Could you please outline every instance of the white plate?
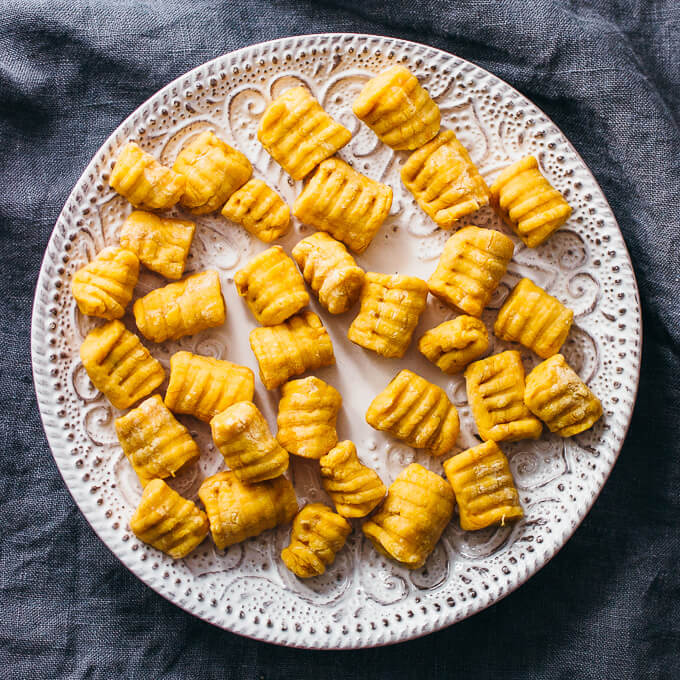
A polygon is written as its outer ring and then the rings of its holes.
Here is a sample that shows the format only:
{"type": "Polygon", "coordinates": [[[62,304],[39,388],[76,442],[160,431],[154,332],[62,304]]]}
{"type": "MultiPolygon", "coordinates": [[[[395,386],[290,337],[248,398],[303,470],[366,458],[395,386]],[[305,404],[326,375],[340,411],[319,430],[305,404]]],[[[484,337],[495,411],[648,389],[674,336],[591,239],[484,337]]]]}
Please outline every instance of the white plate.
{"type": "MultiPolygon", "coordinates": [[[[484,609],[528,579],[561,548],[590,508],[613,467],[630,421],[638,382],[640,353],[640,310],[634,275],[621,233],[600,188],[570,143],[543,113],[506,83],[471,63],[433,48],[397,39],[350,34],[292,37],[245,48],[202,65],[159,91],[119,127],[98,152],[74,188],[53,230],[37,285],[32,324],[32,356],[36,391],[48,442],[68,488],[95,531],[128,568],[160,594],[195,615],[231,631],[284,645],[321,648],[355,648],[397,642],[434,631],[484,609]],[[444,127],[453,128],[487,179],[508,163],[533,152],[548,178],[567,198],[574,211],[568,223],[537,250],[525,249],[517,238],[515,256],[484,320],[490,325],[508,290],[522,276],[529,276],[576,311],[575,324],[563,352],[603,402],[605,416],[588,433],[566,440],[545,433],[540,440],[505,445],[526,514],[520,523],[473,533],[462,533],[455,517],[424,569],[412,573],[378,556],[357,525],[346,547],[324,577],[301,582],[284,569],[277,555],[288,538],[287,526],[218,553],[208,539],[189,558],[175,562],[135,539],[127,524],[142,491],[117,442],[112,421],[120,414],[91,385],[79,360],[79,345],[97,321],[80,315],[70,293],[71,275],[106,245],[117,243],[117,232],[131,206],[108,187],[108,175],[121,145],[133,139],[169,165],[190,136],[211,128],[250,157],[256,172],[292,203],[302,185],[291,180],[257,143],[257,121],[269,101],[286,87],[301,82],[308,86],[326,109],[354,132],[354,138],[339,154],[361,171],[394,187],[393,212],[359,263],[364,269],[429,277],[448,233],[440,230],[421,212],[398,178],[406,153],[391,151],[351,114],[351,101],[367,78],[394,63],[405,63],[420,79],[441,107],[444,127]]],[[[333,318],[313,303],[333,338],[338,364],[317,373],[340,390],[345,401],[339,421],[339,437],[353,439],[364,462],[376,468],[387,484],[412,460],[440,473],[442,463],[368,427],[363,418],[368,403],[402,367],[409,367],[445,388],[459,409],[462,428],[460,449],[477,443],[461,377],[447,377],[419,356],[414,343],[404,360],[384,360],[349,343],[345,332],[357,310],[333,318]]],[[[218,216],[199,217],[187,271],[218,268],[229,311],[225,327],[151,348],[167,369],[170,354],[180,347],[257,367],[246,337],[255,323],[234,290],[232,273],[264,245],[218,216]]],[[[182,417],[200,443],[202,460],[171,483],[182,494],[195,499],[200,480],[220,469],[223,460],[211,443],[208,426],[182,417]]],[[[315,461],[294,460],[291,471],[300,501],[324,500],[315,461]]],[[[431,298],[415,337],[453,314],[431,298]]],[[[257,386],[256,400],[274,428],[278,394],[257,386]]],[[[483,210],[468,221],[509,232],[489,210],[483,210]]],[[[159,277],[144,271],[135,292],[139,296],[164,283],[159,277]]],[[[287,251],[309,230],[296,221],[282,244],[287,251]]],[[[538,360],[524,350],[527,371],[538,360]]],[[[506,346],[494,339],[494,353],[506,346]]]]}

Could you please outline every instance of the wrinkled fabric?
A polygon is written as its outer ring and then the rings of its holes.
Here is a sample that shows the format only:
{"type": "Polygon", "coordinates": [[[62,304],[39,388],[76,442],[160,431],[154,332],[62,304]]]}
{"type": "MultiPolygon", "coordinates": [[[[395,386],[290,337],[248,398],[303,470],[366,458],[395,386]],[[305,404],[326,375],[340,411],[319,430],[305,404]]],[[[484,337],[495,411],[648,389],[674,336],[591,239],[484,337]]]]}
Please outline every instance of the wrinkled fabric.
{"type": "Polygon", "coordinates": [[[307,0],[163,0],[122,0],[115,2],[4,0],[0,9],[0,223],[2,270],[0,393],[0,662],[2,678],[451,678],[680,678],[680,487],[680,213],[680,5],[677,1],[471,0],[467,2],[382,0],[324,3],[307,0]],[[544,109],[570,138],[598,179],[614,210],[630,250],[640,288],[645,336],[638,403],[622,455],[593,510],[558,556],[514,594],[471,619],[417,641],[381,649],[337,653],[288,650],[236,636],[199,621],[161,598],[125,569],[95,535],[74,504],[55,467],[41,427],[32,384],[29,349],[30,309],[42,254],[59,211],[90,158],[122,119],[163,85],[198,64],[245,45],[282,36],[329,31],[387,34],[427,43],[467,58],[505,79],[544,109]]]}

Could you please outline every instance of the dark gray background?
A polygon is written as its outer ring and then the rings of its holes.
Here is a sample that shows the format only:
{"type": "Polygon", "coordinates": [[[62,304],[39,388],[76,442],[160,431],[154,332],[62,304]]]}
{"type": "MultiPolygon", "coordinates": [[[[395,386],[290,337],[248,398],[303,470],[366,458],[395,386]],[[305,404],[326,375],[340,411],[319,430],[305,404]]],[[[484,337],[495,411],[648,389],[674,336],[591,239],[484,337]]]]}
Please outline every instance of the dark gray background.
{"type": "Polygon", "coordinates": [[[117,3],[3,1],[0,5],[0,218],[2,290],[0,340],[0,671],[2,678],[438,678],[680,678],[680,408],[679,404],[680,356],[680,210],[680,3],[534,0],[449,2],[392,0],[327,3],[296,1],[125,0],[117,3]],[[642,297],[645,338],[639,399],[626,445],[611,477],[590,515],[560,554],[521,589],[492,608],[449,629],[414,642],[377,650],[336,653],[287,650],[225,633],[191,617],[152,592],[126,570],[92,532],[61,481],[43,435],[35,403],[29,357],[30,308],[42,254],[57,215],[88,160],[122,119],[160,87],[192,67],[230,50],[280,36],[329,31],[351,31],[393,35],[431,44],[476,62],[512,84],[543,108],[569,137],[597,177],[618,218],[633,259],[642,297]]]}

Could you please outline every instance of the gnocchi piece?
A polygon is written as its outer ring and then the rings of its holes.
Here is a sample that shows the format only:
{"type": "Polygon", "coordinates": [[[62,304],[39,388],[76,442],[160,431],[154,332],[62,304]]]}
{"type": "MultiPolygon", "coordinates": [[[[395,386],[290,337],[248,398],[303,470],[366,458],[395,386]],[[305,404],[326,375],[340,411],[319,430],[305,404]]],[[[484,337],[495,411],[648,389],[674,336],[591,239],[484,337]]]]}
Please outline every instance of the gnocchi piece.
{"type": "Polygon", "coordinates": [[[266,243],[270,243],[287,233],[290,225],[290,209],[280,196],[264,182],[258,179],[252,179],[231,195],[221,212],[224,217],[244,227],[247,231],[266,243]]]}
{"type": "Polygon", "coordinates": [[[353,251],[360,254],[364,252],[384,222],[390,210],[392,202],[392,191],[391,187],[366,177],[338,158],[331,158],[322,162],[293,205],[293,214],[303,222],[319,230],[327,232],[334,238],[343,242],[353,251]]]}
{"type": "Polygon", "coordinates": [[[115,421],[116,432],[123,451],[138,476],[142,486],[146,486],[152,479],[173,476],[184,466],[194,462],[199,458],[199,448],[185,427],[179,423],[165,405],[159,395],[154,395],[144,401],[137,407],[115,421]]]}
{"type": "Polygon", "coordinates": [[[277,419],[278,428],[277,439],[281,446],[289,452],[305,458],[318,459],[325,455],[337,442],[336,420],[342,401],[341,395],[335,388],[314,376],[287,382],[282,386],[277,419]]]}
{"type": "Polygon", "coordinates": [[[367,271],[361,293],[361,303],[359,313],[350,326],[348,332],[348,337],[351,341],[384,357],[403,357],[410,344],[421,314],[425,308],[428,294],[427,283],[415,277],[383,274],[367,271]]]}
{"type": "Polygon", "coordinates": [[[452,320],[447,321],[426,332],[420,339],[418,345],[419,351],[431,362],[441,369],[444,373],[451,374],[459,373],[471,362],[480,357],[489,349],[489,339],[486,327],[480,319],[465,315],[461,315],[452,320]]]}
{"type": "Polygon", "coordinates": [[[210,422],[213,439],[228,465],[242,483],[250,484],[275,478],[285,473],[289,464],[289,455],[272,436],[265,418],[252,402],[245,401],[234,404],[215,416],[210,422]]]}
{"type": "Polygon", "coordinates": [[[459,433],[459,419],[457,411],[442,389],[407,369],[403,369],[371,403],[366,414],[366,422],[377,430],[386,431],[413,447],[427,449],[433,456],[441,456],[448,452],[454,445],[459,433]]]}
{"type": "Polygon", "coordinates": [[[295,87],[287,90],[270,104],[264,112],[257,131],[258,140],[270,154],[293,179],[301,180],[320,163],[331,156],[351,140],[351,132],[328,115],[306,87],[295,87]]]}
{"type": "Polygon", "coordinates": [[[266,389],[275,389],[292,377],[318,368],[336,364],[331,339],[318,316],[308,311],[292,317],[282,324],[254,329],[249,336],[251,348],[258,362],[260,378],[266,389]]]}
{"type": "Polygon", "coordinates": [[[289,480],[281,476],[255,484],[244,484],[233,471],[223,471],[205,479],[199,488],[198,495],[206,510],[209,520],[211,533],[216,547],[220,550],[260,534],[279,525],[291,522],[298,510],[298,506],[294,488],[289,480]]]}
{"type": "Polygon", "coordinates": [[[353,112],[374,131],[381,141],[396,150],[413,150],[420,147],[437,135],[440,128],[441,115],[437,105],[411,72],[402,65],[395,65],[370,79],[364,86],[353,104],[353,112]]]}
{"type": "Polygon", "coordinates": [[[72,281],[72,292],[81,313],[110,320],[122,317],[132,297],[134,288],[138,280],[139,260],[135,254],[123,248],[107,247],[100,252],[94,260],[75,272],[72,281]]]}
{"type": "Polygon", "coordinates": [[[153,156],[145,152],[135,143],[130,142],[123,147],[111,172],[109,183],[114,190],[128,200],[134,207],[151,210],[160,210],[167,209],[175,205],[180,199],[185,189],[186,179],[158,162],[153,156]]]}
{"type": "Polygon", "coordinates": [[[506,351],[475,362],[469,365],[465,372],[468,401],[480,436],[484,441],[492,440],[497,442],[539,438],[542,430],[541,422],[532,414],[525,404],[524,399],[525,380],[524,371],[519,352],[515,351],[506,351]]]}
{"type": "Polygon", "coordinates": [[[186,178],[186,189],[180,200],[181,205],[198,215],[210,213],[220,209],[230,196],[251,178],[252,166],[244,154],[227,144],[210,131],[204,131],[181,150],[173,166],[173,171],[186,178]]]}
{"type": "Polygon", "coordinates": [[[539,356],[545,359],[557,353],[567,338],[573,321],[574,312],[527,278],[523,278],[515,287],[499,311],[494,327],[494,334],[503,340],[517,342],[532,350],[539,356]]]}
{"type": "Polygon", "coordinates": [[[518,494],[506,456],[494,441],[488,441],[462,452],[445,461],[443,465],[447,477],[453,489],[457,501],[461,528],[466,531],[474,531],[499,523],[503,526],[507,520],[522,517],[523,513],[518,494]]]}
{"type": "Polygon", "coordinates": [[[603,414],[601,402],[568,364],[562,354],[556,354],[537,365],[527,376],[524,397],[526,404],[533,413],[546,423],[551,431],[563,437],[573,436],[590,428],[603,414]]]}
{"type": "Polygon", "coordinates": [[[321,305],[332,314],[340,314],[349,310],[359,297],[364,280],[364,272],[356,263],[343,244],[321,230],[301,240],[292,250],[292,255],[302,273],[305,280],[317,295],[321,305]]]}
{"type": "Polygon", "coordinates": [[[460,219],[489,204],[490,200],[489,188],[471,160],[467,151],[456,137],[452,130],[442,132],[432,140],[412,153],[403,166],[401,172],[402,181],[406,187],[414,196],[418,204],[429,217],[439,226],[444,229],[453,229],[460,219]]]}
{"type": "Polygon", "coordinates": [[[128,217],[121,228],[120,241],[122,247],[136,254],[140,261],[149,269],[169,279],[180,279],[183,273],[196,226],[194,222],[178,219],[160,217],[150,212],[134,210],[128,217]]]}
{"type": "Polygon", "coordinates": [[[130,522],[130,528],[139,539],[175,559],[179,559],[185,557],[201,544],[208,532],[209,528],[207,516],[191,501],[184,498],[160,479],[154,479],[145,486],[140,503],[130,522]]]}
{"type": "Polygon", "coordinates": [[[461,229],[447,240],[435,270],[428,281],[429,291],[444,302],[463,313],[479,318],[505,273],[514,251],[514,243],[509,237],[497,231],[473,226],[469,226],[461,229]]]}
{"type": "Polygon", "coordinates": [[[423,566],[436,545],[452,516],[454,507],[454,494],[450,484],[441,477],[418,464],[414,463],[403,469],[388,489],[386,498],[373,516],[364,522],[362,529],[364,533],[371,541],[378,552],[402,564],[409,569],[417,569],[423,566]]]}
{"type": "Polygon", "coordinates": [[[226,312],[218,273],[212,269],[189,276],[181,281],[170,283],[164,287],[153,290],[143,297],[136,300],[133,306],[133,312],[138,329],[145,338],[155,343],[159,343],[169,339],[176,340],[187,335],[193,335],[203,330],[223,325],[226,317],[226,312]]]}
{"type": "Polygon", "coordinates": [[[234,277],[234,282],[239,296],[243,297],[258,322],[264,326],[271,326],[283,323],[287,319],[301,310],[309,303],[309,296],[306,290],[303,279],[294,262],[280,246],[274,246],[258,254],[243,268],[237,271],[234,277]]]}
{"type": "Polygon", "coordinates": [[[170,362],[170,378],[165,397],[165,404],[173,413],[188,414],[208,423],[213,417],[235,403],[243,401],[252,401],[254,394],[254,374],[249,368],[227,361],[180,351],[172,355],[170,362]]]}
{"type": "Polygon", "coordinates": [[[348,518],[366,517],[385,497],[386,488],[376,472],[359,461],[354,443],[347,440],[339,443],[319,460],[322,485],[331,498],[339,515],[348,518]]]}
{"type": "Polygon", "coordinates": [[[126,409],[151,393],[163,383],[165,376],[162,366],[149,352],[136,335],[128,331],[121,321],[115,320],[91,330],[80,347],[80,355],[82,363],[95,388],[104,394],[115,408],[126,409]]]}
{"type": "Polygon", "coordinates": [[[294,519],[291,534],[290,545],[282,550],[281,558],[287,568],[300,578],[309,578],[323,574],[328,566],[334,562],[336,554],[342,549],[352,528],[348,521],[332,511],[325,504],[313,503],[305,506],[294,519]]]}
{"type": "Polygon", "coordinates": [[[537,247],[547,240],[551,234],[564,224],[571,215],[572,209],[559,191],[553,188],[541,172],[535,157],[527,156],[502,171],[490,189],[494,205],[507,224],[512,228],[528,247],[537,247]]]}

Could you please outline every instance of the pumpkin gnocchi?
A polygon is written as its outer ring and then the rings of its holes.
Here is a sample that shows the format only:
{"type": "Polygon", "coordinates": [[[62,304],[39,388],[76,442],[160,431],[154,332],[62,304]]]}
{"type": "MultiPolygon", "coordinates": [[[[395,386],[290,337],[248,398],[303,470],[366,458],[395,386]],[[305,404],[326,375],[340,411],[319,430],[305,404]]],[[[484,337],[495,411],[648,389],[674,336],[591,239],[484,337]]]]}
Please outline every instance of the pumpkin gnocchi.
{"type": "Polygon", "coordinates": [[[452,320],[447,321],[426,332],[420,339],[418,345],[419,351],[431,362],[447,374],[453,374],[461,372],[468,364],[483,355],[489,348],[489,339],[486,327],[480,319],[465,315],[461,315],[452,320]]]}

